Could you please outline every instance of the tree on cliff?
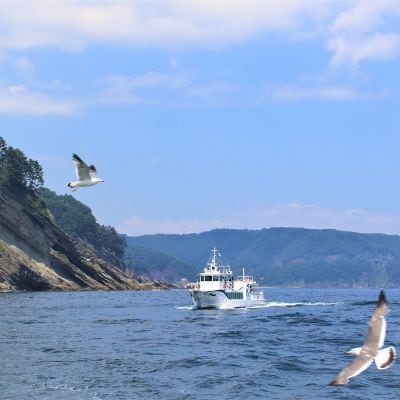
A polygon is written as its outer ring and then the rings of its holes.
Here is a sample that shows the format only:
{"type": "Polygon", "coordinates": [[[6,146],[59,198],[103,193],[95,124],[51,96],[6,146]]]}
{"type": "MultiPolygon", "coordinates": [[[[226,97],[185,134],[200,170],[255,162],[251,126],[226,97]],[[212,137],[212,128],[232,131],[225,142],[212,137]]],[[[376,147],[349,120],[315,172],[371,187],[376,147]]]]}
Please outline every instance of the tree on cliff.
{"type": "Polygon", "coordinates": [[[7,145],[4,139],[0,136],[0,186],[6,186],[11,189],[18,190],[19,189],[34,191],[43,186],[44,182],[43,177],[43,171],[41,165],[35,160],[27,158],[24,153],[20,150],[7,145]]]}

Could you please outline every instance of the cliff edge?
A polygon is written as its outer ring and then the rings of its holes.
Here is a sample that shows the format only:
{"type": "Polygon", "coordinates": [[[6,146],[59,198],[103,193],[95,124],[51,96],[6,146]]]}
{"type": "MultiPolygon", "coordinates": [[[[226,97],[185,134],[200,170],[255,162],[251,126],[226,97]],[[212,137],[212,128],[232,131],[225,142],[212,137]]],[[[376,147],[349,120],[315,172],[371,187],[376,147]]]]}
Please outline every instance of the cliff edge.
{"type": "Polygon", "coordinates": [[[51,221],[51,217],[45,208],[37,207],[38,199],[34,196],[18,196],[11,191],[0,190],[0,291],[31,290],[82,290],[86,289],[103,290],[136,290],[160,288],[164,285],[157,282],[129,276],[109,262],[97,256],[87,244],[78,239],[74,239],[65,233],[51,221]]]}

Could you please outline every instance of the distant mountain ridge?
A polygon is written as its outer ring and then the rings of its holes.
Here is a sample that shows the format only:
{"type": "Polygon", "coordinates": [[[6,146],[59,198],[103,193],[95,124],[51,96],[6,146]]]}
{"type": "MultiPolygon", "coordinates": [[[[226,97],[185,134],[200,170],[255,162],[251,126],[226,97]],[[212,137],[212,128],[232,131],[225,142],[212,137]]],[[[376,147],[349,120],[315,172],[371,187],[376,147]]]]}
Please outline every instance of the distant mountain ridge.
{"type": "MultiPolygon", "coordinates": [[[[219,229],[197,234],[170,235],[166,234],[147,235],[136,237],[126,237],[129,252],[138,247],[156,251],[175,258],[188,265],[186,276],[176,276],[176,279],[185,278],[194,279],[193,271],[199,271],[208,259],[210,250],[215,245],[219,249],[223,257],[238,274],[243,266],[264,285],[306,286],[375,287],[400,286],[400,236],[380,234],[366,234],[325,229],[321,230],[298,228],[269,228],[271,229],[251,230],[219,229]]],[[[147,270],[154,273],[156,266],[148,265],[147,270]]]]}
{"type": "Polygon", "coordinates": [[[148,277],[152,279],[170,282],[176,282],[180,279],[178,277],[195,276],[197,271],[195,267],[166,253],[144,247],[128,247],[125,256],[125,263],[136,275],[148,277]]]}

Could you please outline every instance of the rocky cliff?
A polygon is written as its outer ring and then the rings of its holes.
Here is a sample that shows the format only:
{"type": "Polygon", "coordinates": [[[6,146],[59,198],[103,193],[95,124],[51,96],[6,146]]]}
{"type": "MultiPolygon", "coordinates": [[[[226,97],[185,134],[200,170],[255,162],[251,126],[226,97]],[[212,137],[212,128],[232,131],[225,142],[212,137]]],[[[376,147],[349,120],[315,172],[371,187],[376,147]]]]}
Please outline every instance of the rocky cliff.
{"type": "Polygon", "coordinates": [[[0,195],[0,290],[81,290],[85,289],[106,290],[124,290],[128,289],[137,290],[163,287],[160,283],[129,276],[106,261],[98,257],[84,242],[72,238],[66,234],[52,222],[50,217],[43,208],[37,207],[35,196],[19,196],[9,191],[1,190],[0,195]]]}

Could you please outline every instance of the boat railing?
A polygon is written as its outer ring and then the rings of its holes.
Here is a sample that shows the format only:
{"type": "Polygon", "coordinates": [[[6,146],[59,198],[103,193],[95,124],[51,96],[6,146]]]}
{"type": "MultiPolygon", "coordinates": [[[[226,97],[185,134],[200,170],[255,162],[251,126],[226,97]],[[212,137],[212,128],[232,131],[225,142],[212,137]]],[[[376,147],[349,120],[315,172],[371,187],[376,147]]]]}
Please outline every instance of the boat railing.
{"type": "Polygon", "coordinates": [[[196,290],[200,288],[200,284],[197,282],[192,282],[188,284],[187,287],[187,288],[192,290],[196,290]]]}
{"type": "Polygon", "coordinates": [[[259,300],[260,299],[264,299],[264,293],[260,291],[253,291],[251,294],[252,298],[255,299],[259,300]]]}
{"type": "Polygon", "coordinates": [[[245,283],[253,283],[255,282],[253,278],[253,276],[238,276],[237,279],[239,281],[241,281],[245,283]]]}
{"type": "MultiPolygon", "coordinates": [[[[219,284],[217,285],[213,285],[212,291],[213,290],[218,290],[233,289],[234,285],[232,281],[228,281],[224,280],[226,281],[210,282],[206,282],[204,283],[219,284]]],[[[202,286],[200,282],[192,282],[187,284],[186,288],[190,290],[200,290],[201,286],[202,286]]]]}
{"type": "Polygon", "coordinates": [[[232,289],[233,287],[233,283],[232,281],[228,281],[224,280],[225,281],[221,281],[221,286],[220,284],[221,289],[232,289]]]}

